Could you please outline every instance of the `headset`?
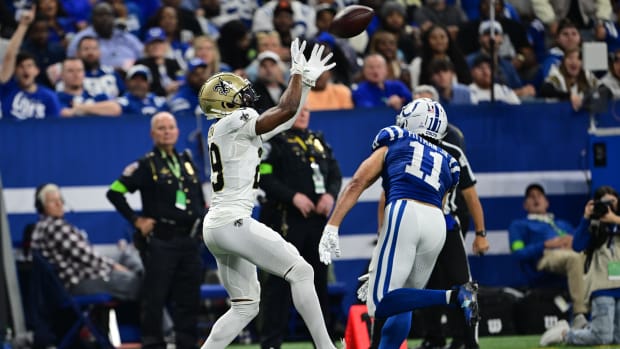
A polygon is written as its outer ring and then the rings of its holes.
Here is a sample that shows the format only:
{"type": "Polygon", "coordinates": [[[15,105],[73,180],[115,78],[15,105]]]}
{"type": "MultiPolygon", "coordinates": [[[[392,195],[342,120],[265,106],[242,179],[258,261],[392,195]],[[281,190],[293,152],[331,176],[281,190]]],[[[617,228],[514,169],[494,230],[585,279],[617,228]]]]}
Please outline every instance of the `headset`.
{"type": "MultiPolygon", "coordinates": [[[[47,183],[40,185],[36,188],[35,193],[35,197],[34,199],[36,212],[39,214],[44,214],[44,199],[45,201],[44,194],[49,190],[55,190],[59,191],[59,188],[56,184],[52,183],[47,183]]],[[[64,203],[64,197],[62,200],[63,200],[64,203]]]]}

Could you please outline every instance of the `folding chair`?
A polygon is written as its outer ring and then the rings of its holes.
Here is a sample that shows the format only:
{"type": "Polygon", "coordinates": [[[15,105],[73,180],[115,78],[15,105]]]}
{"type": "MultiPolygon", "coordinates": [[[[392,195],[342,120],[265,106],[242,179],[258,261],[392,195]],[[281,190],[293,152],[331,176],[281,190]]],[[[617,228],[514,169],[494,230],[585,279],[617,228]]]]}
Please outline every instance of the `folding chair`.
{"type": "Polygon", "coordinates": [[[47,261],[41,254],[40,251],[32,250],[33,264],[31,283],[31,301],[33,301],[35,307],[43,303],[55,302],[55,304],[46,304],[57,309],[71,309],[72,313],[76,316],[76,320],[68,331],[65,333],[57,346],[58,349],[64,349],[71,345],[78,335],[81,328],[86,326],[97,342],[104,349],[114,348],[107,336],[100,331],[90,318],[90,313],[95,305],[108,305],[114,298],[109,294],[105,293],[101,293],[83,296],[72,296],[65,287],[55,270],[54,266],[47,261]]]}

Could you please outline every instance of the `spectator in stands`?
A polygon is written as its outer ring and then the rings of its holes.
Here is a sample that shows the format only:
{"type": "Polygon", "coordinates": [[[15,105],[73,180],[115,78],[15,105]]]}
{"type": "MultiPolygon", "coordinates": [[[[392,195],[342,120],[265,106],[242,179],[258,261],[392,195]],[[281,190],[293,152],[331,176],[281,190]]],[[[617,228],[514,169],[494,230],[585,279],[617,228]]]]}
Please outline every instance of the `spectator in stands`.
{"type": "Polygon", "coordinates": [[[99,45],[99,41],[94,37],[90,36],[84,36],[78,43],[76,56],[83,61],[85,69],[85,77],[84,86],[86,91],[93,96],[101,93],[105,94],[111,98],[117,97],[124,93],[125,89],[125,85],[122,76],[110,66],[102,65],[100,60],[101,52],[99,45]]]}
{"type": "Polygon", "coordinates": [[[46,20],[47,21],[48,41],[58,43],[65,49],[66,49],[72,36],[78,31],[75,21],[73,18],[66,16],[60,0],[37,0],[36,3],[38,16],[46,20]]]}
{"type": "Polygon", "coordinates": [[[433,1],[428,1],[415,12],[413,18],[423,32],[429,29],[434,25],[444,26],[448,31],[452,40],[456,40],[460,26],[468,20],[466,13],[462,10],[458,4],[449,3],[445,0],[431,0],[433,1]]]}
{"type": "Polygon", "coordinates": [[[196,116],[203,116],[199,106],[198,95],[200,89],[204,83],[209,77],[206,63],[199,58],[194,58],[188,61],[188,70],[186,74],[185,83],[179,88],[178,92],[170,97],[168,104],[170,111],[179,117],[183,115],[196,116]]]}
{"type": "MultiPolygon", "coordinates": [[[[46,19],[37,16],[28,30],[26,38],[22,44],[21,49],[33,55],[37,65],[43,72],[51,65],[62,62],[65,57],[65,50],[59,42],[54,42],[49,40],[49,33],[46,19]]],[[[48,87],[53,88],[54,85],[46,73],[41,73],[37,76],[36,81],[48,87]]]]}
{"type": "MultiPolygon", "coordinates": [[[[408,23],[407,18],[406,9],[404,5],[396,1],[385,1],[381,7],[380,14],[380,28],[386,31],[390,32],[396,36],[400,59],[406,62],[410,62],[417,54],[419,47],[419,29],[413,27],[408,23]]],[[[376,31],[373,35],[376,35],[376,31]]]]}
{"type": "MultiPolygon", "coordinates": [[[[257,56],[264,52],[269,51],[277,54],[282,62],[286,61],[290,61],[290,52],[287,48],[283,46],[280,40],[280,35],[276,30],[268,32],[257,32],[254,37],[257,56]]],[[[248,80],[253,81],[258,80],[259,60],[256,58],[244,69],[248,80]]],[[[288,80],[289,75],[285,70],[284,81],[288,80]]]]}
{"type": "MultiPolygon", "coordinates": [[[[221,18],[218,18],[220,27],[226,23],[232,20],[241,20],[247,27],[251,28],[253,24],[253,17],[259,6],[259,2],[254,0],[201,0],[202,2],[219,1],[221,7],[220,12],[221,18]]],[[[256,31],[264,31],[262,29],[256,31]]]]}
{"type": "MultiPolygon", "coordinates": [[[[469,86],[474,104],[481,102],[491,101],[491,88],[492,84],[491,61],[491,57],[482,54],[473,61],[471,70],[472,82],[469,86]]],[[[507,86],[499,83],[493,83],[493,89],[495,101],[510,104],[521,104],[521,101],[514,91],[507,86]]]]}
{"type": "Polygon", "coordinates": [[[600,82],[611,90],[613,94],[613,99],[620,99],[620,48],[609,55],[609,69],[607,73],[601,78],[600,82]]]}
{"type": "Polygon", "coordinates": [[[594,1],[588,0],[558,1],[542,0],[532,0],[532,6],[535,16],[543,22],[548,27],[551,34],[555,35],[559,29],[559,22],[563,19],[568,19],[575,24],[578,29],[589,29],[593,27],[594,22],[598,21],[611,20],[612,16],[612,11],[611,2],[606,0],[598,0],[594,1]]]}
{"type": "Polygon", "coordinates": [[[98,253],[88,239],[84,232],[64,219],[64,201],[57,185],[50,183],[37,187],[35,195],[35,206],[40,216],[32,234],[31,249],[37,250],[54,266],[65,286],[74,295],[85,295],[105,292],[123,300],[136,299],[140,291],[143,268],[139,257],[135,250],[123,240],[119,241],[119,250],[107,256],[98,253]]]}
{"type": "Polygon", "coordinates": [[[251,47],[251,35],[244,23],[239,20],[233,20],[223,25],[220,32],[220,36],[217,41],[219,50],[220,50],[222,62],[227,64],[235,74],[243,76],[245,75],[244,69],[251,61],[249,54],[251,47]]]}
{"type": "Polygon", "coordinates": [[[471,81],[470,72],[465,57],[451,39],[446,28],[435,25],[422,34],[422,55],[414,59],[409,66],[411,74],[411,89],[413,89],[419,84],[430,84],[431,82],[429,66],[432,59],[448,59],[453,63],[455,70],[458,82],[468,85],[471,81]]]}
{"type": "Polygon", "coordinates": [[[180,0],[161,0],[161,6],[152,17],[148,18],[147,23],[147,28],[159,26],[163,28],[168,34],[168,27],[162,23],[162,18],[169,15],[174,12],[174,16],[177,20],[174,30],[176,39],[177,39],[184,43],[188,43],[191,42],[193,37],[204,34],[193,10],[182,7],[180,0]],[[168,14],[164,14],[163,12],[168,12],[168,14]],[[166,10],[163,8],[169,8],[166,10]]]}
{"type": "Polygon", "coordinates": [[[542,79],[544,80],[548,76],[552,66],[559,65],[566,51],[580,49],[582,41],[581,35],[574,23],[567,19],[564,19],[559,22],[557,31],[555,35],[555,46],[549,49],[546,57],[542,64],[541,69],[542,79]]]}
{"type": "Polygon", "coordinates": [[[62,73],[63,91],[58,92],[59,99],[61,104],[61,116],[66,117],[70,117],[88,115],[113,116],[119,116],[121,113],[121,107],[115,100],[111,100],[105,94],[91,95],[83,89],[84,75],[85,75],[83,62],[78,58],[66,58],[63,63],[62,73]]]}
{"type": "Polygon", "coordinates": [[[399,80],[387,80],[387,64],[384,58],[379,54],[370,54],[365,57],[362,71],[363,79],[352,92],[354,103],[356,107],[365,107],[363,108],[386,106],[399,110],[406,104],[412,100],[411,92],[407,86],[399,80]]]}
{"type": "Polygon", "coordinates": [[[614,20],[595,21],[593,30],[594,40],[604,42],[607,44],[608,53],[612,53],[619,49],[620,49],[620,17],[617,16],[620,11],[620,7],[617,3],[614,7],[616,9],[615,12],[614,20]]]}
{"type": "Polygon", "coordinates": [[[87,27],[91,18],[91,14],[93,7],[94,2],[90,0],[60,0],[60,5],[63,9],[66,16],[72,18],[75,22],[75,24],[78,30],[82,30],[87,27]]]}
{"type": "Polygon", "coordinates": [[[598,87],[599,82],[592,72],[583,69],[583,65],[581,53],[580,49],[574,49],[565,52],[561,62],[559,66],[553,66],[541,87],[541,97],[554,98],[561,100],[569,100],[572,106],[575,111],[581,109],[585,95],[589,92],[598,87]]]}
{"type": "Polygon", "coordinates": [[[216,40],[208,36],[202,35],[194,38],[192,48],[188,52],[188,59],[195,58],[199,58],[207,64],[206,72],[208,77],[220,72],[230,72],[231,68],[225,63],[221,62],[221,55],[216,40]]]}
{"type": "Polygon", "coordinates": [[[498,49],[501,45],[503,41],[503,30],[500,23],[496,21],[481,21],[479,29],[479,34],[480,50],[467,56],[468,65],[471,67],[475,59],[481,55],[486,55],[492,57],[495,61],[496,77],[496,81],[511,88],[521,99],[531,97],[535,97],[536,93],[534,86],[530,84],[524,85],[518,73],[510,60],[499,56],[498,49]],[[491,51],[491,30],[494,34],[494,52],[491,51]]]}
{"type": "MultiPolygon", "coordinates": [[[[432,99],[440,102],[444,106],[449,105],[464,104],[468,105],[473,104],[472,93],[469,86],[460,83],[456,80],[456,76],[454,70],[454,66],[450,60],[439,58],[441,59],[434,59],[429,66],[429,70],[431,71],[431,80],[433,85],[439,93],[437,97],[432,99]]],[[[418,85],[415,90],[422,86],[430,86],[428,85],[418,85]]]]}
{"type": "Polygon", "coordinates": [[[273,20],[273,30],[279,33],[281,44],[285,47],[289,47],[292,41],[295,36],[292,34],[294,29],[295,23],[293,19],[293,10],[289,1],[287,0],[278,0],[278,5],[274,8],[272,22],[273,20]]]}
{"type": "Polygon", "coordinates": [[[92,25],[76,34],[71,41],[66,52],[68,56],[75,56],[78,44],[84,36],[90,36],[98,39],[101,53],[100,61],[104,65],[111,66],[116,69],[126,70],[142,55],[143,49],[143,44],[137,37],[130,33],[115,27],[114,22],[114,14],[112,6],[106,2],[99,2],[94,7],[92,13],[92,25]]]}
{"type": "MultiPolygon", "coordinates": [[[[219,37],[219,31],[221,26],[226,22],[236,18],[232,15],[222,13],[221,8],[220,0],[199,0],[194,9],[196,19],[201,27],[202,35],[206,35],[216,39],[219,37]]],[[[183,7],[188,8],[187,6],[180,5],[183,7]]]]}
{"type": "Polygon", "coordinates": [[[346,85],[339,83],[333,83],[332,78],[331,69],[322,73],[317,80],[315,84],[311,89],[306,100],[306,106],[310,111],[325,110],[332,110],[353,109],[354,106],[351,89],[346,85]]]}
{"type": "MultiPolygon", "coordinates": [[[[510,18],[505,15],[505,0],[495,0],[495,20],[499,22],[503,29],[504,40],[499,48],[499,56],[510,59],[524,82],[533,80],[538,71],[538,64],[535,53],[529,41],[525,27],[519,22],[510,18]]],[[[457,42],[462,51],[466,55],[479,50],[479,41],[471,39],[477,36],[481,22],[485,20],[489,20],[490,6],[491,0],[480,0],[479,6],[480,18],[464,23],[460,28],[457,42]]]]}
{"type": "Polygon", "coordinates": [[[180,66],[185,70],[186,66],[184,58],[194,36],[189,30],[182,30],[182,26],[178,15],[178,11],[175,7],[169,6],[162,6],[156,13],[154,17],[156,25],[150,27],[146,32],[144,37],[145,41],[149,39],[150,31],[153,28],[161,28],[169,48],[165,51],[167,58],[175,59],[180,66]]]}
{"type": "Polygon", "coordinates": [[[281,97],[286,88],[284,77],[284,71],[283,64],[278,54],[272,51],[263,51],[258,55],[257,60],[259,63],[257,79],[252,84],[259,98],[255,103],[254,108],[260,113],[278,104],[281,97]]]}
{"type": "Polygon", "coordinates": [[[137,3],[131,0],[126,1],[124,0],[104,0],[110,3],[113,8],[115,17],[115,26],[121,29],[123,29],[138,37],[141,35],[141,31],[146,20],[145,15],[137,3]]]}
{"type": "Polygon", "coordinates": [[[183,71],[177,60],[166,56],[166,54],[171,47],[162,28],[158,27],[152,27],[147,31],[145,41],[145,55],[136,61],[136,64],[141,64],[146,66],[150,69],[152,76],[152,81],[150,85],[150,91],[159,96],[165,97],[174,94],[182,83],[180,80],[183,76],[183,71]]]}
{"type": "Polygon", "coordinates": [[[388,74],[387,78],[391,80],[400,80],[408,86],[411,86],[411,79],[408,65],[403,59],[402,54],[398,51],[397,42],[397,36],[391,32],[380,29],[375,32],[371,38],[368,48],[368,53],[377,53],[382,55],[386,61],[388,69],[388,74]]]}
{"type": "Polygon", "coordinates": [[[570,329],[569,324],[564,320],[560,320],[556,325],[545,332],[540,341],[541,346],[558,343],[565,343],[572,346],[586,346],[606,345],[614,343],[620,343],[620,331],[619,314],[617,310],[620,306],[620,279],[617,271],[612,268],[620,263],[620,214],[618,202],[620,198],[616,190],[609,186],[601,186],[594,193],[593,199],[588,201],[584,209],[584,214],[579,225],[576,230],[572,246],[577,251],[582,251],[586,254],[585,273],[586,294],[590,301],[591,313],[591,319],[587,327],[570,329]]]}
{"type": "Polygon", "coordinates": [[[27,53],[18,53],[19,48],[22,43],[26,33],[35,16],[35,9],[22,10],[18,26],[8,43],[0,71],[0,92],[1,116],[5,118],[12,118],[22,120],[33,118],[59,117],[60,113],[60,103],[55,92],[36,83],[35,79],[40,72],[33,56],[27,53]]]}
{"type": "Polygon", "coordinates": [[[509,240],[511,251],[519,260],[532,286],[542,281],[543,272],[549,272],[566,276],[568,280],[568,287],[572,303],[573,327],[581,327],[586,320],[584,315],[588,312],[585,295],[585,286],[583,276],[583,256],[572,249],[574,228],[569,222],[555,218],[553,214],[548,212],[549,203],[544,189],[540,184],[532,183],[526,187],[524,206],[528,217],[514,220],[509,227],[509,240]]]}
{"type": "MultiPolygon", "coordinates": [[[[316,13],[314,8],[297,0],[275,0],[273,1],[268,1],[254,12],[251,31],[254,33],[264,31],[268,31],[276,29],[274,20],[278,11],[285,11],[292,15],[291,21],[295,24],[290,34],[293,38],[298,37],[303,37],[310,38],[315,36],[317,32],[315,24],[316,13]]],[[[286,42],[286,38],[282,37],[282,33],[280,32],[283,45],[287,47],[286,42]]]]}
{"type": "Polygon", "coordinates": [[[126,78],[126,82],[127,91],[120,97],[117,100],[121,107],[124,115],[136,115],[151,116],[160,111],[167,111],[166,99],[153,93],[149,92],[149,87],[152,80],[152,76],[149,68],[143,65],[135,65],[128,70],[126,78]]]}

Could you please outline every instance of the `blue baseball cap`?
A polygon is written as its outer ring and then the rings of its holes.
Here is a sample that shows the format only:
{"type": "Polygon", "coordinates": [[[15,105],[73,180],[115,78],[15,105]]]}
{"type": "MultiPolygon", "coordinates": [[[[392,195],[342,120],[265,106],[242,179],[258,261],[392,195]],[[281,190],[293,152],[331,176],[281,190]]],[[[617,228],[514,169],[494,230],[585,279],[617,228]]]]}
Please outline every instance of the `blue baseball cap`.
{"type": "Polygon", "coordinates": [[[147,32],[145,38],[145,43],[147,44],[151,43],[155,41],[166,41],[166,35],[162,28],[158,27],[151,27],[147,32]]]}
{"type": "Polygon", "coordinates": [[[201,59],[199,58],[193,58],[189,60],[187,66],[187,71],[190,73],[194,71],[196,69],[201,67],[205,68],[209,65],[201,59]]]}

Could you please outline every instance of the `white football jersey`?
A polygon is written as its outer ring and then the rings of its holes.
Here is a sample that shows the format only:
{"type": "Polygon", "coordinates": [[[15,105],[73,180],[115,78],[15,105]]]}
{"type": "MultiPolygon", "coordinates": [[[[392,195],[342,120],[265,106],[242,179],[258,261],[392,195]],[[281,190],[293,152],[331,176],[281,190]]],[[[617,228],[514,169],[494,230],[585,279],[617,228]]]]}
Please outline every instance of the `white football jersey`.
{"type": "Polygon", "coordinates": [[[210,228],[218,227],[240,218],[251,216],[258,187],[259,175],[258,171],[261,159],[262,145],[262,138],[256,135],[255,126],[259,114],[253,108],[241,108],[213,124],[209,129],[208,140],[211,168],[211,181],[213,189],[213,195],[211,204],[203,225],[210,228]]]}

